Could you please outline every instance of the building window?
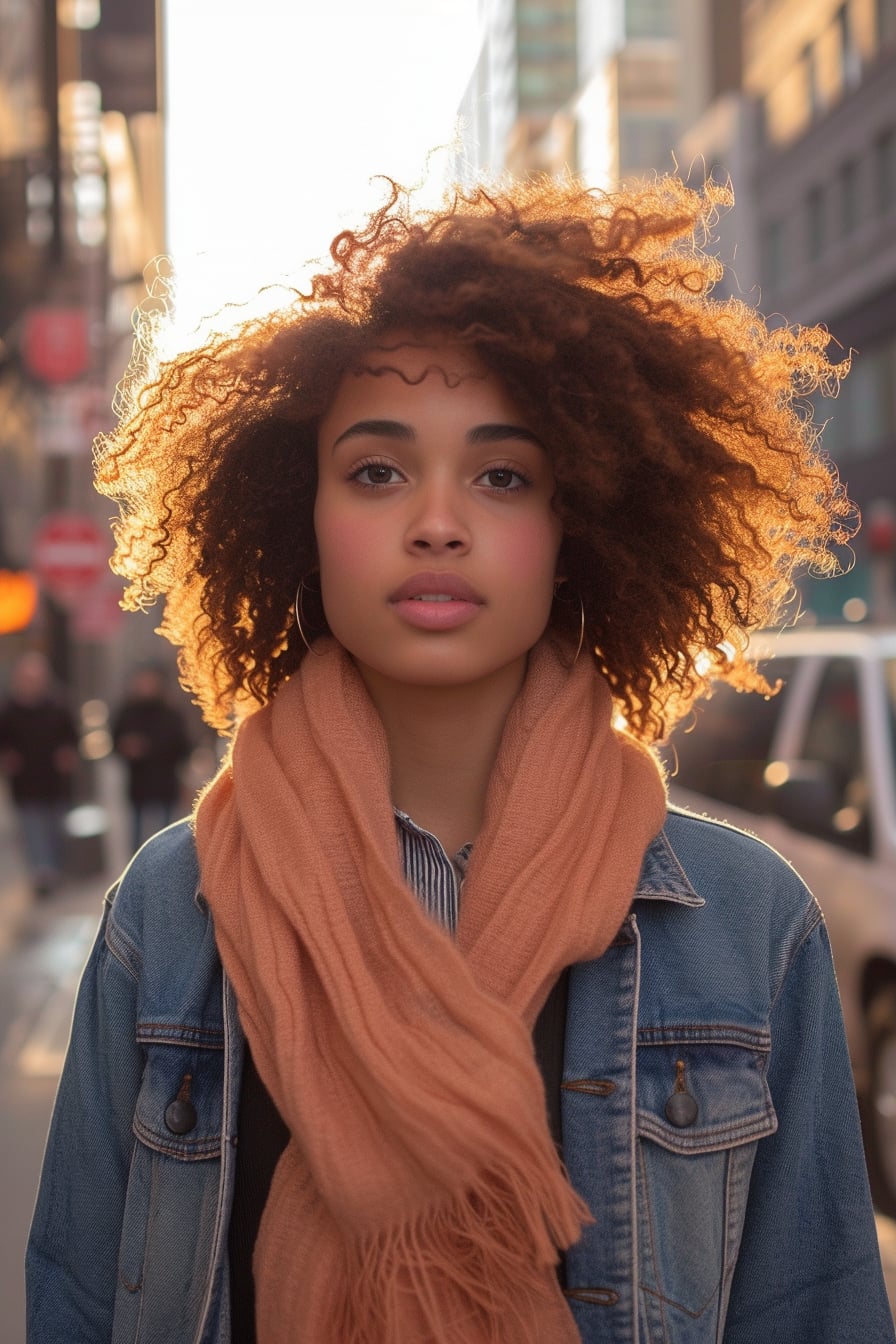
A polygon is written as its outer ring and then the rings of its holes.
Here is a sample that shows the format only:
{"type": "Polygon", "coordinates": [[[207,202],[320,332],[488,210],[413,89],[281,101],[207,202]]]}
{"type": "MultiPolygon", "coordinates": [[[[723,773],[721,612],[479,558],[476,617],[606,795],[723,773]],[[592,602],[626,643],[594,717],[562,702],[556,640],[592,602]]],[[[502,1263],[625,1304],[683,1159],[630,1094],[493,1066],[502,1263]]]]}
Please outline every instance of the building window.
{"type": "Polygon", "coordinates": [[[896,128],[890,127],[879,136],[875,143],[875,165],[876,187],[878,209],[881,214],[889,213],[896,205],[896,128]]]}
{"type": "Polygon", "coordinates": [[[645,39],[670,38],[675,36],[675,7],[674,0],[628,0],[624,6],[625,14],[625,30],[627,39],[645,39]]]}
{"type": "Polygon", "coordinates": [[[764,225],[761,232],[761,261],[762,281],[773,287],[779,285],[783,277],[784,269],[784,236],[782,220],[771,220],[764,225]]]}
{"type": "Polygon", "coordinates": [[[100,9],[100,0],[58,0],[57,9],[58,22],[62,27],[78,29],[93,29],[99,24],[101,16],[100,9]]]}
{"type": "Polygon", "coordinates": [[[823,446],[838,462],[872,457],[896,436],[896,338],[891,337],[883,342],[854,353],[851,371],[840,387],[838,396],[834,402],[818,393],[812,396],[816,423],[824,425],[823,446]]]}
{"type": "Polygon", "coordinates": [[[818,184],[810,190],[806,198],[808,251],[810,260],[814,262],[820,259],[827,247],[827,214],[824,188],[818,184]]]}
{"type": "Polygon", "coordinates": [[[619,173],[621,178],[655,171],[668,172],[673,168],[676,125],[673,118],[627,111],[619,114],[618,137],[619,173]]]}
{"type": "Polygon", "coordinates": [[[803,72],[806,103],[810,118],[814,118],[819,112],[822,106],[821,92],[818,77],[817,61],[813,45],[809,45],[804,48],[801,57],[803,72]]]}
{"type": "Polygon", "coordinates": [[[890,46],[896,42],[896,0],[876,0],[875,13],[877,46],[879,50],[890,46]]]}
{"type": "Polygon", "coordinates": [[[854,38],[849,4],[842,4],[836,12],[836,24],[838,32],[840,86],[844,90],[855,87],[861,80],[861,59],[854,38]]]}
{"type": "Polygon", "coordinates": [[[854,456],[868,456],[894,429],[893,402],[893,346],[887,343],[854,355],[852,370],[844,385],[850,389],[849,416],[850,447],[854,456]]]}
{"type": "Polygon", "coordinates": [[[841,238],[848,238],[855,230],[859,221],[859,203],[858,199],[859,183],[858,163],[854,160],[847,160],[841,164],[838,177],[839,215],[840,234],[841,238]]]}

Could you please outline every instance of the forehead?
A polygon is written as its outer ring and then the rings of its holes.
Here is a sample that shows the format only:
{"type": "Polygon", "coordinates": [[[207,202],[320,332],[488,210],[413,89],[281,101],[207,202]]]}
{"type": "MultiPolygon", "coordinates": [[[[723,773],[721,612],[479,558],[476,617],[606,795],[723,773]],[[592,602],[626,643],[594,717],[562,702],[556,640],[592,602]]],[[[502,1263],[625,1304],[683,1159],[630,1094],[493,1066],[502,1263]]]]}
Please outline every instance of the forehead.
{"type": "Polygon", "coordinates": [[[491,376],[488,368],[475,350],[459,341],[437,335],[429,337],[416,337],[399,331],[385,336],[362,355],[353,372],[356,376],[393,370],[409,382],[420,382],[429,374],[440,374],[448,386],[470,379],[480,380],[491,376]]]}
{"type": "Polygon", "coordinates": [[[412,338],[396,335],[367,350],[354,367],[345,374],[321,423],[321,439],[341,431],[351,420],[379,416],[401,419],[432,414],[456,416],[474,422],[501,421],[522,424],[526,421],[499,376],[492,372],[474,350],[450,340],[412,338]]]}

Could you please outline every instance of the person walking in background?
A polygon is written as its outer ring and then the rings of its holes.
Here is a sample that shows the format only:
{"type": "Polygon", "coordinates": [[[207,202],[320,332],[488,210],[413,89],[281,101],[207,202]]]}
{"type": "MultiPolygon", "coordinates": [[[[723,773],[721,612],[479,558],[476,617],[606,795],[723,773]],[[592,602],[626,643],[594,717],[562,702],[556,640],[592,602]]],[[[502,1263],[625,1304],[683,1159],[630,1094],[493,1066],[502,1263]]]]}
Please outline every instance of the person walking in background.
{"type": "Polygon", "coordinates": [[[126,696],[113,720],[112,728],[114,749],[124,760],[128,773],[128,795],[131,806],[132,846],[135,851],[152,835],[175,819],[182,794],[181,767],[189,755],[191,746],[182,713],[167,700],[165,679],[161,670],[153,665],[139,667],[132,675],[126,696]]]}
{"type": "Polygon", "coordinates": [[[30,878],[37,895],[47,895],[62,879],[64,860],[64,817],[71,800],[72,783],[78,759],[78,734],[74,716],[53,684],[49,662],[41,652],[33,651],[24,654],[13,667],[9,695],[0,708],[0,770],[8,779],[12,799],[20,824],[23,849],[30,878]]]}

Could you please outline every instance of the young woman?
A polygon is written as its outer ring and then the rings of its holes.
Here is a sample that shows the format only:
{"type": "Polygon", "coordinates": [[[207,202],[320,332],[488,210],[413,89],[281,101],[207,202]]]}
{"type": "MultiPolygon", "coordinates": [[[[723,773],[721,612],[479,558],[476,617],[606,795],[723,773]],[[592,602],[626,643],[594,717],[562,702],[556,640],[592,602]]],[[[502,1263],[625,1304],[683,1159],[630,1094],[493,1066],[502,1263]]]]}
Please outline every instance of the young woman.
{"type": "Polygon", "coordinates": [[[753,310],[708,296],[717,269],[693,244],[716,202],[672,181],[616,197],[542,180],[494,194],[473,190],[428,215],[397,190],[364,230],[335,239],[332,266],[287,308],[153,369],[142,355],[116,432],[99,447],[98,487],[121,501],[116,562],[135,604],[166,594],[164,633],[181,647],[183,679],[234,749],[194,813],[144,845],[113,892],[82,984],[29,1246],[29,1340],[208,1344],[486,1344],[892,1341],[833,971],[820,910],[788,865],[752,837],[669,809],[651,747],[715,676],[769,692],[743,654],[746,632],[778,617],[800,565],[832,570],[831,543],[849,535],[849,507],[797,396],[834,379],[823,331],[768,330],[753,310]]]}

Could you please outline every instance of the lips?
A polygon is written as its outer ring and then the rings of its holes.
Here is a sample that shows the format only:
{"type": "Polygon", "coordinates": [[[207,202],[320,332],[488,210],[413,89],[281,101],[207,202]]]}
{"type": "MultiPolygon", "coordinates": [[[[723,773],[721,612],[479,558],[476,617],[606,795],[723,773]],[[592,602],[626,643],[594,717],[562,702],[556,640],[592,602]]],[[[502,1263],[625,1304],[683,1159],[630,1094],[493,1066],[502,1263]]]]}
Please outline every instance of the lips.
{"type": "Polygon", "coordinates": [[[405,626],[432,634],[444,634],[476,621],[485,601],[460,575],[425,572],[414,576],[401,585],[391,596],[389,600],[392,609],[405,626]]]}
{"type": "Polygon", "coordinates": [[[482,605],[484,600],[463,578],[454,574],[422,572],[409,579],[390,595],[389,601],[394,604],[407,601],[458,602],[482,605]]]}

